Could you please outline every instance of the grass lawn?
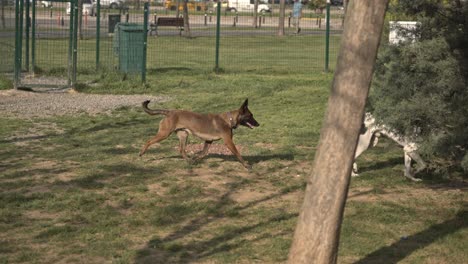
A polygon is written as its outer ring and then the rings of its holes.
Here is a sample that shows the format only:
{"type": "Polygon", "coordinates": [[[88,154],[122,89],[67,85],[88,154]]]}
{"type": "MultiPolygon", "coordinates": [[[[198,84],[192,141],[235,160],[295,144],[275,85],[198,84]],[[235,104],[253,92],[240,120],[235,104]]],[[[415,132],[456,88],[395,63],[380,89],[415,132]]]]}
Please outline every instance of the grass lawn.
{"type": "MultiPolygon", "coordinates": [[[[277,73],[309,73],[313,71],[322,71],[325,67],[325,34],[314,34],[295,36],[287,36],[280,38],[271,35],[251,37],[248,32],[244,35],[222,36],[220,40],[219,57],[219,67],[224,71],[230,73],[241,72],[249,72],[257,74],[263,72],[272,74],[277,73]]],[[[189,39],[177,36],[166,36],[162,37],[148,36],[147,63],[148,75],[166,75],[172,71],[186,71],[186,74],[194,74],[193,70],[211,72],[215,66],[215,52],[216,46],[214,37],[197,37],[189,39]]],[[[37,39],[36,44],[36,66],[39,72],[61,76],[66,76],[68,67],[68,41],[64,39],[37,39]]],[[[83,39],[78,42],[78,78],[82,77],[87,78],[96,72],[96,39],[83,39]]],[[[100,39],[100,67],[111,72],[116,71],[119,66],[118,56],[114,51],[114,42],[113,37],[100,39]]],[[[341,36],[337,35],[330,35],[330,69],[334,69],[341,36]]]]}
{"type": "MultiPolygon", "coordinates": [[[[253,165],[253,172],[248,171],[220,145],[214,147],[215,152],[196,164],[189,165],[178,155],[176,135],[151,148],[142,158],[138,157],[139,148],[156,132],[160,118],[143,113],[139,106],[118,109],[111,114],[22,119],[0,117],[0,263],[280,263],[286,260],[317,143],[332,78],[332,74],[287,71],[236,71],[219,74],[182,68],[171,68],[161,72],[150,72],[146,86],[132,79],[121,81],[112,72],[79,77],[83,84],[78,89],[86,93],[147,94],[168,96],[171,100],[153,107],[177,108],[202,112],[221,112],[238,108],[245,98],[249,98],[249,107],[261,125],[257,129],[237,128],[234,139],[244,158],[253,165]],[[91,79],[97,83],[85,83],[91,79]]],[[[403,176],[403,158],[401,149],[391,142],[382,140],[379,145],[359,158],[361,177],[352,179],[342,232],[338,263],[464,263],[468,258],[468,220],[466,183],[454,181],[436,181],[423,172],[421,183],[408,182],[403,176]]],[[[192,137],[190,142],[195,149],[201,142],[192,137]]]]}

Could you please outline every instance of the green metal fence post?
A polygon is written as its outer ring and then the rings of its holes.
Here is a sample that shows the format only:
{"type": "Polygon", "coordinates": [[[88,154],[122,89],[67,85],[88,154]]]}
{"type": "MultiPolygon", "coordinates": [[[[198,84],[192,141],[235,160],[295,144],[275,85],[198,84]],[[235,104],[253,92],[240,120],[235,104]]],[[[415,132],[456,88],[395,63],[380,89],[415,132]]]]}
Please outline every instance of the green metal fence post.
{"type": "Polygon", "coordinates": [[[36,66],[35,63],[36,42],[36,0],[33,0],[32,3],[33,3],[32,8],[32,34],[31,53],[31,60],[32,72],[35,73],[36,66]]]}
{"type": "Polygon", "coordinates": [[[19,43],[20,34],[19,33],[20,30],[19,25],[19,10],[20,0],[16,0],[15,3],[15,48],[14,69],[14,88],[17,89],[19,84],[19,56],[19,50],[21,50],[19,43]]]}
{"type": "Polygon", "coordinates": [[[73,10],[74,4],[73,6],[74,0],[71,0],[70,2],[70,6],[69,25],[69,38],[68,57],[68,80],[67,82],[68,86],[71,86],[72,82],[72,70],[73,60],[72,62],[73,54],[73,28],[74,14],[73,10]]]}
{"type": "Polygon", "coordinates": [[[329,70],[329,57],[330,35],[330,0],[327,0],[326,11],[326,35],[325,58],[325,71],[328,72],[329,70]]]}
{"type": "Polygon", "coordinates": [[[74,14],[73,27],[73,61],[72,66],[73,64],[72,71],[72,79],[71,88],[75,88],[76,83],[77,69],[77,55],[78,49],[77,45],[78,39],[78,2],[77,0],[73,0],[73,10],[74,14]]]}
{"type": "Polygon", "coordinates": [[[25,70],[28,71],[29,71],[29,63],[30,43],[30,23],[31,25],[30,16],[30,2],[31,1],[27,0],[25,4],[26,4],[25,9],[25,18],[26,22],[25,35],[25,70]]]}
{"type": "Polygon", "coordinates": [[[215,63],[215,72],[218,72],[219,70],[219,55],[220,37],[220,26],[221,8],[221,1],[218,1],[217,4],[217,15],[216,34],[216,44],[215,63]]]}
{"type": "Polygon", "coordinates": [[[19,28],[19,35],[20,33],[19,42],[19,66],[19,73],[21,76],[21,73],[23,65],[22,66],[23,60],[22,61],[23,55],[23,35],[24,23],[23,25],[24,19],[24,2],[30,0],[20,0],[20,5],[19,28]]]}
{"type": "Polygon", "coordinates": [[[97,0],[97,4],[96,23],[96,70],[100,69],[99,68],[100,52],[100,21],[101,17],[100,10],[101,9],[100,0],[97,0]]]}
{"type": "Polygon", "coordinates": [[[147,53],[147,36],[149,12],[149,4],[150,3],[146,2],[144,4],[144,19],[142,35],[143,33],[143,48],[142,65],[141,69],[142,69],[141,75],[142,81],[144,84],[146,81],[146,67],[147,57],[146,59],[147,53]]]}

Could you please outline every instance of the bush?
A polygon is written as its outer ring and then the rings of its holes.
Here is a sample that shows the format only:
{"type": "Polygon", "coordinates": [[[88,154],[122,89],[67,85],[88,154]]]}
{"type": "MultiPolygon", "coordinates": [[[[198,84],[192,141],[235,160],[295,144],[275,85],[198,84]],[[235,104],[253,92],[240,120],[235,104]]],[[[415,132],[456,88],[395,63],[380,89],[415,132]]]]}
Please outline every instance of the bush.
{"type": "MultiPolygon", "coordinates": [[[[416,35],[420,36],[419,40],[413,43],[406,43],[399,45],[384,45],[379,52],[369,102],[369,106],[377,119],[394,128],[397,132],[412,137],[420,143],[420,149],[422,153],[431,164],[433,168],[439,170],[454,166],[468,168],[467,154],[468,142],[468,99],[466,60],[467,49],[466,24],[461,24],[457,22],[460,10],[456,10],[448,5],[443,5],[441,1],[431,1],[432,5],[425,1],[425,5],[419,5],[420,1],[399,1],[400,5],[399,11],[408,10],[406,16],[410,15],[422,24],[416,35]],[[445,18],[433,17],[434,13],[445,18]]],[[[462,10],[467,18],[468,13],[466,7],[462,10]]]]}
{"type": "Polygon", "coordinates": [[[462,167],[464,171],[468,173],[468,154],[465,154],[465,155],[461,163],[461,167],[462,167]]]}

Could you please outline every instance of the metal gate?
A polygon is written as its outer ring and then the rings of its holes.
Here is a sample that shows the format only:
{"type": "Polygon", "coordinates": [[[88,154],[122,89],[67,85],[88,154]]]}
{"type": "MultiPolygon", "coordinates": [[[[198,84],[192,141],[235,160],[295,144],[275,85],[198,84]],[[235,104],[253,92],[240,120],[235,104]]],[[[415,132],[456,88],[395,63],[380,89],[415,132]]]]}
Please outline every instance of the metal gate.
{"type": "Polygon", "coordinates": [[[30,88],[40,87],[45,88],[63,88],[74,87],[76,82],[77,50],[78,9],[77,0],[57,0],[47,1],[25,0],[16,0],[15,7],[15,55],[14,82],[15,88],[25,87],[30,88]]]}

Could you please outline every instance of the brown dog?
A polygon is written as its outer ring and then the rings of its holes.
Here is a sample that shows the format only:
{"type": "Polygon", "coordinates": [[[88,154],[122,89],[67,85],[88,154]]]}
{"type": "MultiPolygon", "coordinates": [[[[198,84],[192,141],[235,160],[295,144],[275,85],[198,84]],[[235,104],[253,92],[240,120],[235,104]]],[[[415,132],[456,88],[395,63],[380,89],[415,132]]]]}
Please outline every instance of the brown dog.
{"type": "Polygon", "coordinates": [[[205,141],[204,148],[193,160],[198,160],[207,155],[209,148],[213,141],[222,139],[228,148],[246,168],[250,168],[249,164],[242,158],[233,141],[233,131],[239,124],[251,128],[259,126],[259,123],[254,119],[253,115],[248,108],[248,100],[247,98],[239,109],[219,114],[201,114],[193,112],[181,110],[153,110],[148,108],[149,100],[142,103],[143,108],[145,112],[151,115],[157,115],[161,114],[167,116],[160,121],[159,130],[155,137],[151,139],[145,144],[140,152],[140,157],[144,154],[150,145],[161,141],[165,139],[175,131],[179,139],[179,150],[184,159],[189,161],[185,149],[189,133],[192,134],[205,141]]]}

